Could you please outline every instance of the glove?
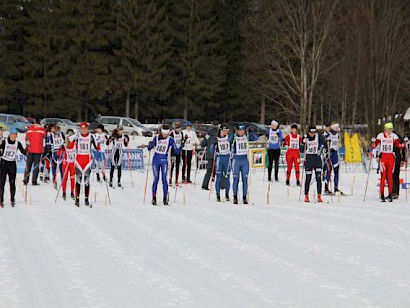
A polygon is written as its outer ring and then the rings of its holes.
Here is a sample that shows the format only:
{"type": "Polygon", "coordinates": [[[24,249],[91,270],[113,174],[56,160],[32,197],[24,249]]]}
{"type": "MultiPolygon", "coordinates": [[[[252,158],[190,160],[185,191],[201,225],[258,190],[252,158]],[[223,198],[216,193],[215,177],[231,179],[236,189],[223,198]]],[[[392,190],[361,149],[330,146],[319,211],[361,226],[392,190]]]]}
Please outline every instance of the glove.
{"type": "Polygon", "coordinates": [[[149,148],[153,148],[154,147],[154,143],[152,141],[150,142],[149,142],[148,146],[149,148]]]}
{"type": "Polygon", "coordinates": [[[303,143],[307,143],[308,142],[308,138],[306,136],[303,140],[303,143]]]}

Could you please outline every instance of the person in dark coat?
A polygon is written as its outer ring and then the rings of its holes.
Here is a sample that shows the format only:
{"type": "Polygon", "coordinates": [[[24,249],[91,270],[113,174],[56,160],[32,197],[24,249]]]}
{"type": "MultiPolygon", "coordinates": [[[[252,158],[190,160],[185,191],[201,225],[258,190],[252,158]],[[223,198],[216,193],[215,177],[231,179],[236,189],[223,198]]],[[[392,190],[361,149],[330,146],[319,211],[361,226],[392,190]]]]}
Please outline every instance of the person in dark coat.
{"type": "Polygon", "coordinates": [[[214,160],[214,154],[211,149],[212,147],[215,143],[217,134],[218,134],[219,129],[219,125],[218,121],[212,121],[212,128],[202,141],[200,146],[206,148],[206,154],[208,165],[207,163],[207,168],[206,173],[204,177],[202,185],[202,189],[209,190],[209,183],[211,179],[214,160]]]}

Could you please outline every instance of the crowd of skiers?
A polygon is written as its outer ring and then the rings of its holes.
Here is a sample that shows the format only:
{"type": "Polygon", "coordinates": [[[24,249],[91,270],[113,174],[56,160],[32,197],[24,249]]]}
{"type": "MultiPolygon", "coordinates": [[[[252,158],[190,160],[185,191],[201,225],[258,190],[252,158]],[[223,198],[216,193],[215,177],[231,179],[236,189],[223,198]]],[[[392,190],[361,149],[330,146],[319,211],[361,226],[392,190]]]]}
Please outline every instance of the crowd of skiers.
{"type": "MultiPolygon", "coordinates": [[[[50,125],[44,128],[37,124],[31,125],[26,134],[24,147],[17,139],[17,130],[10,129],[8,138],[3,138],[3,133],[0,129],[0,207],[4,207],[4,188],[8,176],[10,184],[10,205],[15,206],[16,159],[18,150],[27,157],[23,182],[26,186],[31,181],[32,185],[38,185],[38,177],[45,182],[51,180],[56,189],[58,176],[60,173],[63,199],[67,199],[67,183],[70,182],[70,197],[75,200],[75,205],[79,206],[81,189],[84,188],[84,203],[89,207],[90,182],[91,168],[93,164],[98,182],[105,181],[109,187],[115,187],[113,182],[115,169],[117,172],[117,186],[121,188],[121,178],[123,150],[128,147],[129,137],[123,133],[123,128],[119,125],[110,136],[105,131],[103,125],[99,124],[92,134],[88,129],[88,124],[84,122],[80,126],[79,132],[68,131],[65,135],[57,125],[50,125]],[[109,178],[105,177],[108,161],[111,164],[109,178]]],[[[216,201],[221,203],[221,190],[225,191],[224,201],[230,201],[230,190],[232,185],[234,205],[239,203],[239,187],[242,182],[241,196],[243,204],[248,204],[248,179],[250,167],[249,157],[249,142],[257,140],[259,136],[250,133],[245,125],[239,125],[232,132],[227,125],[220,125],[216,122],[212,122],[212,131],[200,142],[190,121],[174,123],[172,129],[167,125],[162,125],[148,146],[149,151],[153,150],[152,169],[154,179],[152,185],[152,204],[157,205],[157,187],[161,178],[163,191],[163,205],[169,205],[168,186],[192,183],[191,172],[191,163],[194,156],[200,162],[207,160],[207,169],[201,188],[208,190],[215,180],[216,201]],[[195,150],[200,145],[206,149],[201,157],[197,156],[195,150]],[[168,158],[170,152],[170,167],[168,158]]],[[[315,126],[309,126],[305,135],[300,134],[297,124],[292,125],[290,132],[285,137],[277,121],[272,120],[265,139],[268,159],[267,170],[268,182],[279,181],[279,160],[282,148],[286,147],[286,185],[290,185],[291,172],[294,168],[296,186],[301,186],[304,179],[304,202],[310,202],[309,191],[313,175],[316,182],[317,202],[322,202],[322,180],[325,184],[324,193],[331,194],[338,193],[343,194],[339,189],[339,164],[340,126],[335,122],[327,125],[323,133],[319,133],[315,126]],[[301,162],[301,153],[305,154],[301,162]],[[299,171],[302,164],[303,172],[299,171]]],[[[380,190],[380,200],[391,201],[399,196],[399,179],[400,165],[406,162],[408,140],[393,132],[393,123],[385,123],[383,132],[372,140],[372,155],[377,161],[381,173],[380,190]],[[384,190],[386,180],[388,184],[388,194],[385,198],[384,190]]]]}

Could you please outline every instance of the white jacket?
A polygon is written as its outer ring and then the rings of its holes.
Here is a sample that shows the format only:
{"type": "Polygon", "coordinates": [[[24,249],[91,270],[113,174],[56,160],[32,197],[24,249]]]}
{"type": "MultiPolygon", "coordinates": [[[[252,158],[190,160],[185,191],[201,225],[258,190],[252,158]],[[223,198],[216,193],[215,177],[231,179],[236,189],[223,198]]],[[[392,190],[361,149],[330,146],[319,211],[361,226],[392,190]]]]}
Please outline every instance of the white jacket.
{"type": "Polygon", "coordinates": [[[197,147],[200,143],[196,133],[193,129],[189,131],[185,129],[184,131],[183,129],[183,137],[184,139],[187,135],[187,139],[185,140],[185,144],[183,148],[183,150],[194,150],[196,145],[197,147]]]}

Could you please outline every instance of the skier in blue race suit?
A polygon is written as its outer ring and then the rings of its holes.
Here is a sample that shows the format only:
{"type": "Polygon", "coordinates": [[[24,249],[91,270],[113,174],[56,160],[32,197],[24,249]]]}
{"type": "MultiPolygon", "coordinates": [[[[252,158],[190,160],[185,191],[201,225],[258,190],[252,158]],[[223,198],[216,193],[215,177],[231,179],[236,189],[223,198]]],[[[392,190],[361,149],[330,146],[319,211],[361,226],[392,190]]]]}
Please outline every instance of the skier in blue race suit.
{"type": "Polygon", "coordinates": [[[221,201],[220,195],[221,185],[222,181],[225,181],[225,195],[226,201],[229,201],[230,178],[231,148],[231,144],[229,140],[229,129],[226,125],[221,127],[212,150],[211,152],[217,151],[215,153],[215,168],[216,180],[215,187],[217,198],[217,202],[221,201]]]}
{"type": "MultiPolygon", "coordinates": [[[[245,134],[245,129],[246,129],[244,125],[240,125],[238,128],[236,133],[230,136],[230,144],[232,144],[232,160],[233,182],[234,204],[238,204],[238,194],[239,178],[241,175],[243,186],[243,204],[248,204],[247,194],[248,190],[248,181],[249,167],[248,154],[249,142],[248,138],[245,134]]],[[[251,136],[252,141],[256,139],[251,134],[251,136]]]]}
{"type": "Polygon", "coordinates": [[[152,187],[152,204],[157,206],[157,201],[156,196],[159,179],[161,173],[163,188],[163,204],[168,206],[168,185],[167,181],[168,163],[168,153],[171,146],[173,150],[177,155],[180,153],[181,149],[177,147],[175,142],[173,138],[169,136],[170,132],[168,125],[164,124],[162,126],[159,134],[153,138],[153,140],[149,143],[148,148],[149,151],[154,148],[154,157],[153,155],[152,165],[154,177],[154,181],[152,187]]]}

